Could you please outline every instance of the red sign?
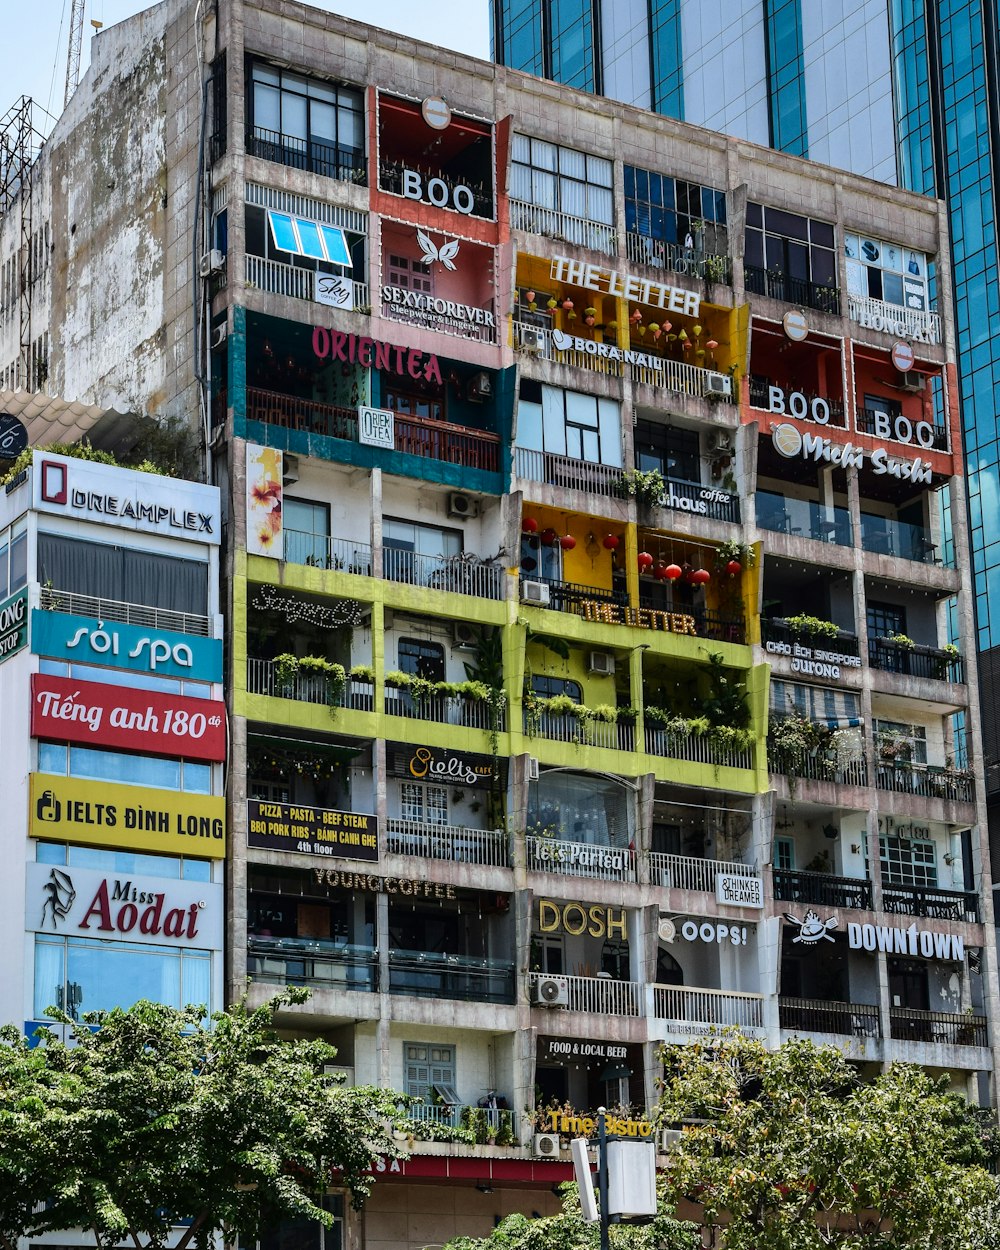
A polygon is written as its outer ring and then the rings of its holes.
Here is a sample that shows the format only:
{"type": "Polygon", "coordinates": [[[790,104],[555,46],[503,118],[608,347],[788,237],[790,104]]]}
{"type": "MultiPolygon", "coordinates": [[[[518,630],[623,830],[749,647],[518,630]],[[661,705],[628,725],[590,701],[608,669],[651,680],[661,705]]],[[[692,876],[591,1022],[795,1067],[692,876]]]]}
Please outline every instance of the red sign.
{"type": "Polygon", "coordinates": [[[891,355],[892,363],[899,372],[907,372],[913,367],[915,359],[912,346],[904,341],[899,341],[893,344],[891,355]]]}
{"type": "Polygon", "coordinates": [[[313,330],[312,341],[314,353],[320,359],[328,359],[393,373],[405,378],[422,379],[442,385],[442,377],[437,356],[416,349],[397,346],[380,340],[316,326],[313,330]]]}
{"type": "Polygon", "coordinates": [[[39,674],[31,677],[31,734],[38,738],[172,756],[195,760],[223,761],[226,742],[225,705],[221,702],[39,674]]]}

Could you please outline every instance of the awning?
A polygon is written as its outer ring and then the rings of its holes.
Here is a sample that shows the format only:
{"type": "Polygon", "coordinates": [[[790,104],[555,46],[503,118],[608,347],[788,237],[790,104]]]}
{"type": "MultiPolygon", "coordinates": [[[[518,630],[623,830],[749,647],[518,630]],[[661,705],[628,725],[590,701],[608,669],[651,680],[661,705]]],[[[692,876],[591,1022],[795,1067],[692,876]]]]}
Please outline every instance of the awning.
{"type": "Polygon", "coordinates": [[[75,443],[86,437],[98,448],[128,450],[138,439],[144,418],[132,413],[39,392],[0,390],[0,412],[16,416],[27,428],[29,446],[42,446],[53,443],[75,443]]]}

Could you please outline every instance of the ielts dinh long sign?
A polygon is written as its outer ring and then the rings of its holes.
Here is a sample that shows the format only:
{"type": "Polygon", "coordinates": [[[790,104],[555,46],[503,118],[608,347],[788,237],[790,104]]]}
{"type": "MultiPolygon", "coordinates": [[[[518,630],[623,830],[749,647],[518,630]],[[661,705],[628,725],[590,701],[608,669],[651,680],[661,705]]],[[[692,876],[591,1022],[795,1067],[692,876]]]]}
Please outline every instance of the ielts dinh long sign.
{"type": "Polygon", "coordinates": [[[31,735],[36,738],[216,762],[225,759],[226,736],[225,707],[222,702],[40,674],[31,677],[31,735]]]}

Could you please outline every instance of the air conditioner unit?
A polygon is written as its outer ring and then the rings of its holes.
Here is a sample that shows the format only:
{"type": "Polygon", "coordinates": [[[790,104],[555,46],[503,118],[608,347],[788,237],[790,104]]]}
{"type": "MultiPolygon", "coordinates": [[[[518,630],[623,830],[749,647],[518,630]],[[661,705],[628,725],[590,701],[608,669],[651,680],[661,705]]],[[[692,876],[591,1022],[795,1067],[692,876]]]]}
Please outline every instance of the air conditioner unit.
{"type": "Polygon", "coordinates": [[[591,651],[588,658],[588,670],[591,675],[613,676],[615,672],[615,658],[612,653],[600,651],[591,651]]]}
{"type": "Polygon", "coordinates": [[[661,1131],[659,1138],[659,1147],[662,1152],[667,1153],[681,1140],[682,1135],[682,1131],[678,1129],[666,1129],[661,1131]]]}
{"type": "Polygon", "coordinates": [[[716,452],[732,453],[733,449],[733,436],[730,431],[723,429],[712,430],[709,436],[709,449],[716,452]]]}
{"type": "Polygon", "coordinates": [[[466,494],[455,492],[448,494],[447,503],[448,516],[454,518],[472,518],[479,515],[479,501],[466,494]]]}
{"type": "Polygon", "coordinates": [[[568,1006],[569,1000],[567,978],[562,976],[540,976],[532,985],[532,1002],[537,1005],[549,1007],[568,1006]]]}
{"type": "Polygon", "coordinates": [[[912,393],[920,393],[924,391],[926,387],[926,378],[923,374],[905,373],[898,383],[898,389],[912,393]]]}
{"type": "Polygon", "coordinates": [[[732,397],[732,379],[727,375],[709,372],[705,376],[704,381],[703,394],[707,396],[732,397]]]}
{"type": "Polygon", "coordinates": [[[456,621],[452,625],[453,642],[456,649],[472,650],[476,648],[478,641],[476,628],[468,622],[456,621]]]}
{"type": "Polygon", "coordinates": [[[470,401],[480,402],[493,397],[493,381],[491,375],[485,371],[479,371],[470,378],[467,390],[467,396],[470,401]]]}
{"type": "Polygon", "coordinates": [[[211,348],[214,349],[221,347],[226,341],[228,334],[228,327],[226,323],[222,322],[212,328],[211,332],[210,341],[211,348]]]}
{"type": "Polygon", "coordinates": [[[528,756],[527,765],[527,779],[530,781],[539,781],[539,761],[537,757],[528,756]]]}
{"type": "Polygon", "coordinates": [[[335,1064],[328,1064],[324,1066],[324,1073],[330,1075],[336,1075],[343,1074],[345,1079],[342,1083],[346,1088],[355,1085],[354,1071],[354,1067],[335,1064]]]}
{"type": "Polygon", "coordinates": [[[558,1134],[544,1133],[535,1133],[533,1140],[533,1152],[536,1157],[547,1159],[557,1159],[560,1155],[560,1142],[558,1134]]]}
{"type": "Polygon", "coordinates": [[[296,483],[299,479],[299,457],[286,451],[283,456],[282,471],[282,479],[283,485],[288,485],[296,483]]]}
{"type": "Polygon", "coordinates": [[[199,265],[199,277],[206,278],[222,271],[225,266],[225,256],[220,249],[213,249],[202,255],[199,265]]]}
{"type": "Polygon", "coordinates": [[[550,601],[550,588],[546,583],[529,580],[521,582],[521,598],[523,602],[544,606],[548,606],[550,601]]]}
{"type": "Polygon", "coordinates": [[[539,327],[521,327],[520,334],[520,345],[525,352],[540,353],[544,351],[544,333],[539,327]]]}

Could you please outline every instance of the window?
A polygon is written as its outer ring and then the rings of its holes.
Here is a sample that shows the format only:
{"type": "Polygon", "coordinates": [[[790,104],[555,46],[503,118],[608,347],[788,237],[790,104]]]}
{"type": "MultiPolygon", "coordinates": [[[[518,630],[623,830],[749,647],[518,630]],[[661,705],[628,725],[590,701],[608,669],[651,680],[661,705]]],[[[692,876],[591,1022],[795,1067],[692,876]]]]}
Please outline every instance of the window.
{"type": "Polygon", "coordinates": [[[643,472],[656,470],[665,478],[700,484],[701,474],[700,441],[697,431],[681,429],[653,422],[642,421],[637,424],[635,432],[635,449],[636,467],[643,472]]]}
{"type": "Polygon", "coordinates": [[[543,544],[538,534],[521,534],[520,570],[532,579],[542,579],[559,582],[562,578],[562,548],[558,542],[554,542],[550,545],[543,544]]]}
{"type": "Polygon", "coordinates": [[[773,847],[773,867],[779,870],[788,871],[793,870],[795,865],[795,847],[793,838],[779,836],[775,836],[773,847]]]}
{"type": "Polygon", "coordinates": [[[249,792],[248,797],[259,801],[289,803],[291,791],[288,781],[271,781],[255,779],[250,779],[248,787],[249,792]]]}
{"type": "Polygon", "coordinates": [[[286,561],[297,564],[309,565],[323,568],[328,567],[329,545],[329,505],[286,497],[283,502],[283,524],[286,561]]]}
{"type": "Polygon", "coordinates": [[[401,786],[400,794],[401,818],[437,826],[445,826],[449,823],[448,800],[448,791],[446,787],[427,785],[421,783],[405,782],[401,786]]]}
{"type": "Polygon", "coordinates": [[[325,261],[333,265],[350,266],[351,258],[344,231],[336,227],[273,210],[267,210],[267,218],[273,243],[279,251],[290,253],[318,261],[325,261]]]}
{"type": "Polygon", "coordinates": [[[936,887],[938,883],[935,842],[929,840],[902,838],[879,835],[879,850],[884,880],[889,884],[922,887],[936,887]]]}
{"type": "Polygon", "coordinates": [[[334,1216],[332,1225],[328,1228],[321,1223],[300,1218],[286,1218],[260,1232],[259,1241],[247,1243],[241,1241],[239,1250],[343,1250],[344,1243],[343,1220],[343,1196],[327,1194],[316,1200],[317,1205],[334,1216]]]}
{"type": "Polygon", "coordinates": [[[848,292],[863,298],[872,298],[920,312],[929,309],[928,285],[928,259],[925,254],[863,236],[847,234],[844,241],[848,292]]]}
{"type": "Polygon", "coordinates": [[[541,676],[532,676],[531,685],[533,693],[541,697],[548,698],[562,695],[566,695],[578,703],[582,703],[582,688],[578,682],[557,677],[541,676]]]}
{"type": "Polygon", "coordinates": [[[5,599],[27,583],[27,520],[23,517],[0,532],[0,601],[5,599]]]}
{"type": "Polygon", "coordinates": [[[432,293],[433,289],[431,265],[427,263],[390,253],[388,257],[387,278],[388,284],[402,289],[424,293],[432,293]]]}
{"type": "Polygon", "coordinates": [[[398,664],[401,672],[435,682],[444,680],[445,674],[444,647],[439,643],[427,642],[419,639],[401,638],[398,644],[398,664]]]}
{"type": "Polygon", "coordinates": [[[44,533],[38,536],[38,581],[60,591],[142,605],[183,613],[204,615],[208,607],[208,563],[162,555],[106,543],[90,542],[44,533]]]}
{"type": "Polygon", "coordinates": [[[364,106],[362,92],[298,75],[261,63],[253,63],[250,78],[250,126],[247,138],[247,151],[251,155],[334,178],[362,181],[364,173],[364,106]]]}
{"type": "Polygon", "coordinates": [[[211,765],[196,762],[147,756],[53,743],[38,743],[38,768],[40,772],[103,781],[168,789],[197,794],[211,794],[211,765]]]}
{"type": "Polygon", "coordinates": [[[440,1087],[452,1090],[456,1083],[456,1072],[455,1047],[410,1043],[404,1043],[404,1092],[410,1096],[422,1099],[425,1104],[432,1105],[440,1101],[439,1093],[440,1087]]]}
{"type": "Polygon", "coordinates": [[[836,259],[834,248],[834,228],[831,224],[751,202],[747,204],[745,257],[747,288],[752,291],[778,298],[804,302],[809,306],[832,312],[839,311],[836,259]]]}
{"type": "Polygon", "coordinates": [[[906,617],[905,608],[895,605],[870,600],[866,606],[867,631],[869,643],[878,639],[906,633],[906,617]]]}
{"type": "Polygon", "coordinates": [[[875,742],[879,746],[885,763],[899,763],[927,765],[926,727],[878,719],[874,719],[875,742]]]}
{"type": "Polygon", "coordinates": [[[444,400],[433,396],[404,391],[388,386],[383,391],[383,401],[388,409],[400,415],[438,421],[445,420],[445,407],[444,400]]]}
{"type": "Polygon", "coordinates": [[[384,576],[390,580],[423,585],[439,585],[444,579],[442,565],[444,561],[460,556],[462,552],[462,535],[460,531],[440,528],[386,517],[383,523],[383,552],[384,576]]]}
{"type": "Polygon", "coordinates": [[[114,850],[56,843],[38,842],[36,846],[36,862],[72,868],[85,868],[110,874],[129,873],[172,879],[211,881],[211,863],[208,861],[122,850],[114,850]]]}
{"type": "Polygon", "coordinates": [[[652,240],[715,251],[720,240],[725,251],[726,201],[724,192],[627,165],[624,169],[625,209],[626,232],[652,240]]]}
{"type": "Polygon", "coordinates": [[[522,201],[532,207],[554,210],[579,219],[609,225],[613,224],[612,161],[525,136],[514,134],[509,192],[512,199],[522,201]]]}
{"type": "Polygon", "coordinates": [[[860,723],[860,697],[852,692],[826,688],[811,687],[795,683],[772,679],[770,686],[770,709],[776,715],[786,715],[794,711],[816,723],[824,723],[833,728],[849,727],[860,723]]]}
{"type": "Polygon", "coordinates": [[[611,400],[548,386],[539,389],[529,383],[522,384],[517,417],[517,446],[528,449],[614,467],[622,467],[622,454],[619,404],[611,400]]]}

